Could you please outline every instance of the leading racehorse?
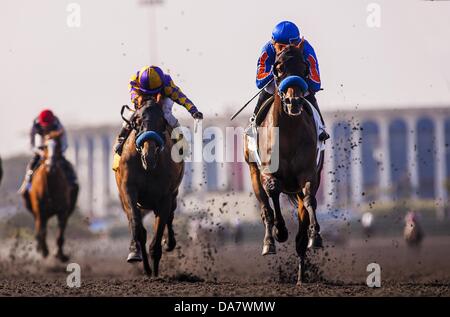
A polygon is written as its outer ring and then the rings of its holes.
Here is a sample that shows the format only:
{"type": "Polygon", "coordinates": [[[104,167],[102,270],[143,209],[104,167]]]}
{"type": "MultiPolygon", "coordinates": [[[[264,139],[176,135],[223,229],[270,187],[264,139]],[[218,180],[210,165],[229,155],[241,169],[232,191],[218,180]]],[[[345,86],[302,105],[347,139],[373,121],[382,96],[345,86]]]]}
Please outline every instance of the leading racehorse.
{"type": "Polygon", "coordinates": [[[279,242],[285,242],[289,236],[281,211],[279,198],[281,193],[287,194],[291,201],[297,205],[299,226],[296,238],[296,249],[299,259],[298,285],[304,282],[306,252],[308,248],[318,248],[322,247],[319,225],[316,218],[316,208],[317,204],[315,196],[319,187],[321,170],[323,163],[323,152],[319,153],[317,149],[317,129],[313,116],[313,107],[304,97],[307,90],[306,77],[308,73],[308,65],[302,55],[303,43],[297,46],[292,45],[288,46],[277,55],[273,70],[276,87],[273,103],[261,123],[260,132],[265,129],[266,133],[259,133],[257,142],[261,156],[261,166],[251,159],[247,138],[245,138],[245,159],[249,165],[254,192],[261,205],[261,214],[265,227],[265,234],[262,255],[276,253],[274,238],[279,242]],[[278,163],[274,170],[273,162],[277,160],[278,163]],[[273,203],[273,210],[270,204],[270,199],[273,203]]]}
{"type": "Polygon", "coordinates": [[[49,253],[46,241],[47,223],[50,217],[56,215],[58,220],[57,251],[56,257],[64,263],[70,258],[63,253],[64,235],[68,219],[75,207],[78,193],[78,187],[74,190],[70,185],[62,165],[64,160],[61,149],[60,135],[51,133],[46,136],[45,145],[43,149],[43,159],[33,176],[30,190],[24,192],[23,197],[27,208],[33,213],[35,221],[35,228],[37,243],[37,250],[46,258],[49,253]]]}
{"type": "Polygon", "coordinates": [[[131,231],[130,252],[127,259],[128,262],[136,262],[143,261],[145,274],[158,276],[159,270],[159,264],[162,254],[162,240],[165,228],[167,227],[168,237],[166,241],[166,251],[171,251],[176,247],[176,242],[172,224],[177,203],[178,188],[181,182],[184,172],[184,160],[173,160],[171,154],[174,143],[168,131],[161,107],[154,99],[150,99],[144,106],[137,110],[135,122],[129,122],[133,129],[124,146],[119,167],[115,174],[121,202],[128,219],[131,231]],[[143,223],[143,218],[149,211],[153,211],[155,215],[154,230],[154,236],[149,248],[149,253],[152,260],[152,268],[150,268],[146,250],[147,233],[143,223]]]}

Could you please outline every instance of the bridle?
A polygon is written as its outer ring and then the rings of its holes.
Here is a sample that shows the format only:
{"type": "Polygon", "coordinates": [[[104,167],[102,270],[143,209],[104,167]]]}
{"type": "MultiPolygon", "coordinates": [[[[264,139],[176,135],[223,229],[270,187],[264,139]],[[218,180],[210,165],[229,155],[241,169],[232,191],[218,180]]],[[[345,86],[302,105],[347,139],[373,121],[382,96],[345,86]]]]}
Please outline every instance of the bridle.
{"type": "Polygon", "coordinates": [[[121,112],[122,119],[136,132],[135,145],[136,151],[140,154],[142,154],[142,148],[145,141],[149,139],[153,139],[157,144],[157,154],[163,151],[165,147],[165,139],[161,132],[146,129],[145,126],[149,122],[151,118],[142,118],[143,112],[147,110],[148,107],[155,107],[159,106],[156,103],[144,105],[135,111],[134,112],[130,120],[129,120],[123,116],[125,109],[127,109],[132,112],[134,111],[127,105],[123,105],[121,112]],[[137,116],[141,116],[140,124],[136,123],[137,116]]]}
{"type": "MultiPolygon", "coordinates": [[[[284,73],[286,73],[285,66],[286,62],[296,57],[294,56],[288,56],[282,63],[281,59],[285,57],[285,55],[289,53],[288,48],[294,45],[287,45],[283,49],[277,56],[275,62],[273,66],[273,70],[274,82],[277,89],[276,90],[280,98],[283,107],[283,111],[291,116],[297,116],[301,115],[302,111],[294,114],[289,112],[288,108],[292,106],[292,104],[295,99],[287,98],[286,93],[287,89],[291,87],[299,87],[303,90],[303,95],[297,98],[300,98],[306,100],[304,97],[307,92],[308,88],[305,80],[303,79],[308,77],[309,71],[309,65],[304,59],[303,55],[300,55],[301,59],[300,63],[301,62],[305,67],[304,73],[300,75],[288,75],[284,73]],[[278,70],[281,64],[281,74],[278,70]]],[[[293,46],[302,49],[301,44],[293,46]]]]}

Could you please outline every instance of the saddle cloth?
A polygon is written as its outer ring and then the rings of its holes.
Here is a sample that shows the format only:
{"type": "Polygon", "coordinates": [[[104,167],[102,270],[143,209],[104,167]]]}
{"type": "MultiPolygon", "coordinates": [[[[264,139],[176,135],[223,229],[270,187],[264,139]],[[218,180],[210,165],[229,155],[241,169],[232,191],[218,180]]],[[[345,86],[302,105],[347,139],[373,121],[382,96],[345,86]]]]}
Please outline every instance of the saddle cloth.
{"type": "MultiPolygon", "coordinates": [[[[252,122],[245,132],[247,140],[248,149],[250,153],[253,162],[257,163],[260,168],[261,166],[261,159],[259,154],[258,143],[257,122],[262,122],[273,102],[269,98],[269,102],[264,104],[258,114],[256,120],[252,122]],[[263,112],[263,117],[259,116],[263,112]]],[[[322,123],[319,112],[316,109],[310,102],[306,100],[312,112],[316,128],[317,145],[316,152],[317,150],[316,163],[318,167],[320,163],[320,157],[321,152],[325,150],[325,141],[320,141],[319,136],[321,132],[325,130],[325,126],[322,123]]]]}

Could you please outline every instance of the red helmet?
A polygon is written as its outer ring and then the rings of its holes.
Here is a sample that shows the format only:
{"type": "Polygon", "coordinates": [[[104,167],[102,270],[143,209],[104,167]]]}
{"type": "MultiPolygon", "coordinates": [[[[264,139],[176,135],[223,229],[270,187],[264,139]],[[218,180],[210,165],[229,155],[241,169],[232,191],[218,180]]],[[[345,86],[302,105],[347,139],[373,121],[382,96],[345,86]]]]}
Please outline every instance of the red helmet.
{"type": "Polygon", "coordinates": [[[55,120],[55,117],[52,111],[48,109],[45,109],[39,114],[38,121],[41,126],[45,127],[49,126],[53,124],[55,120]]]}

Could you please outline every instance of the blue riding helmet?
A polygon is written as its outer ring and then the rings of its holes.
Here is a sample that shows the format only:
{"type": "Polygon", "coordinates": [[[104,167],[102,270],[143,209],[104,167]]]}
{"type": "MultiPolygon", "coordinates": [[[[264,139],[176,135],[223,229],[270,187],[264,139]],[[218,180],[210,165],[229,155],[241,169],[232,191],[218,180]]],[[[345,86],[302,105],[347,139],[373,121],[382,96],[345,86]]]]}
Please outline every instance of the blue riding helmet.
{"type": "Polygon", "coordinates": [[[300,32],[297,26],[293,23],[289,21],[282,21],[276,25],[272,32],[272,38],[275,42],[283,44],[297,44],[300,40],[300,32]]]}

